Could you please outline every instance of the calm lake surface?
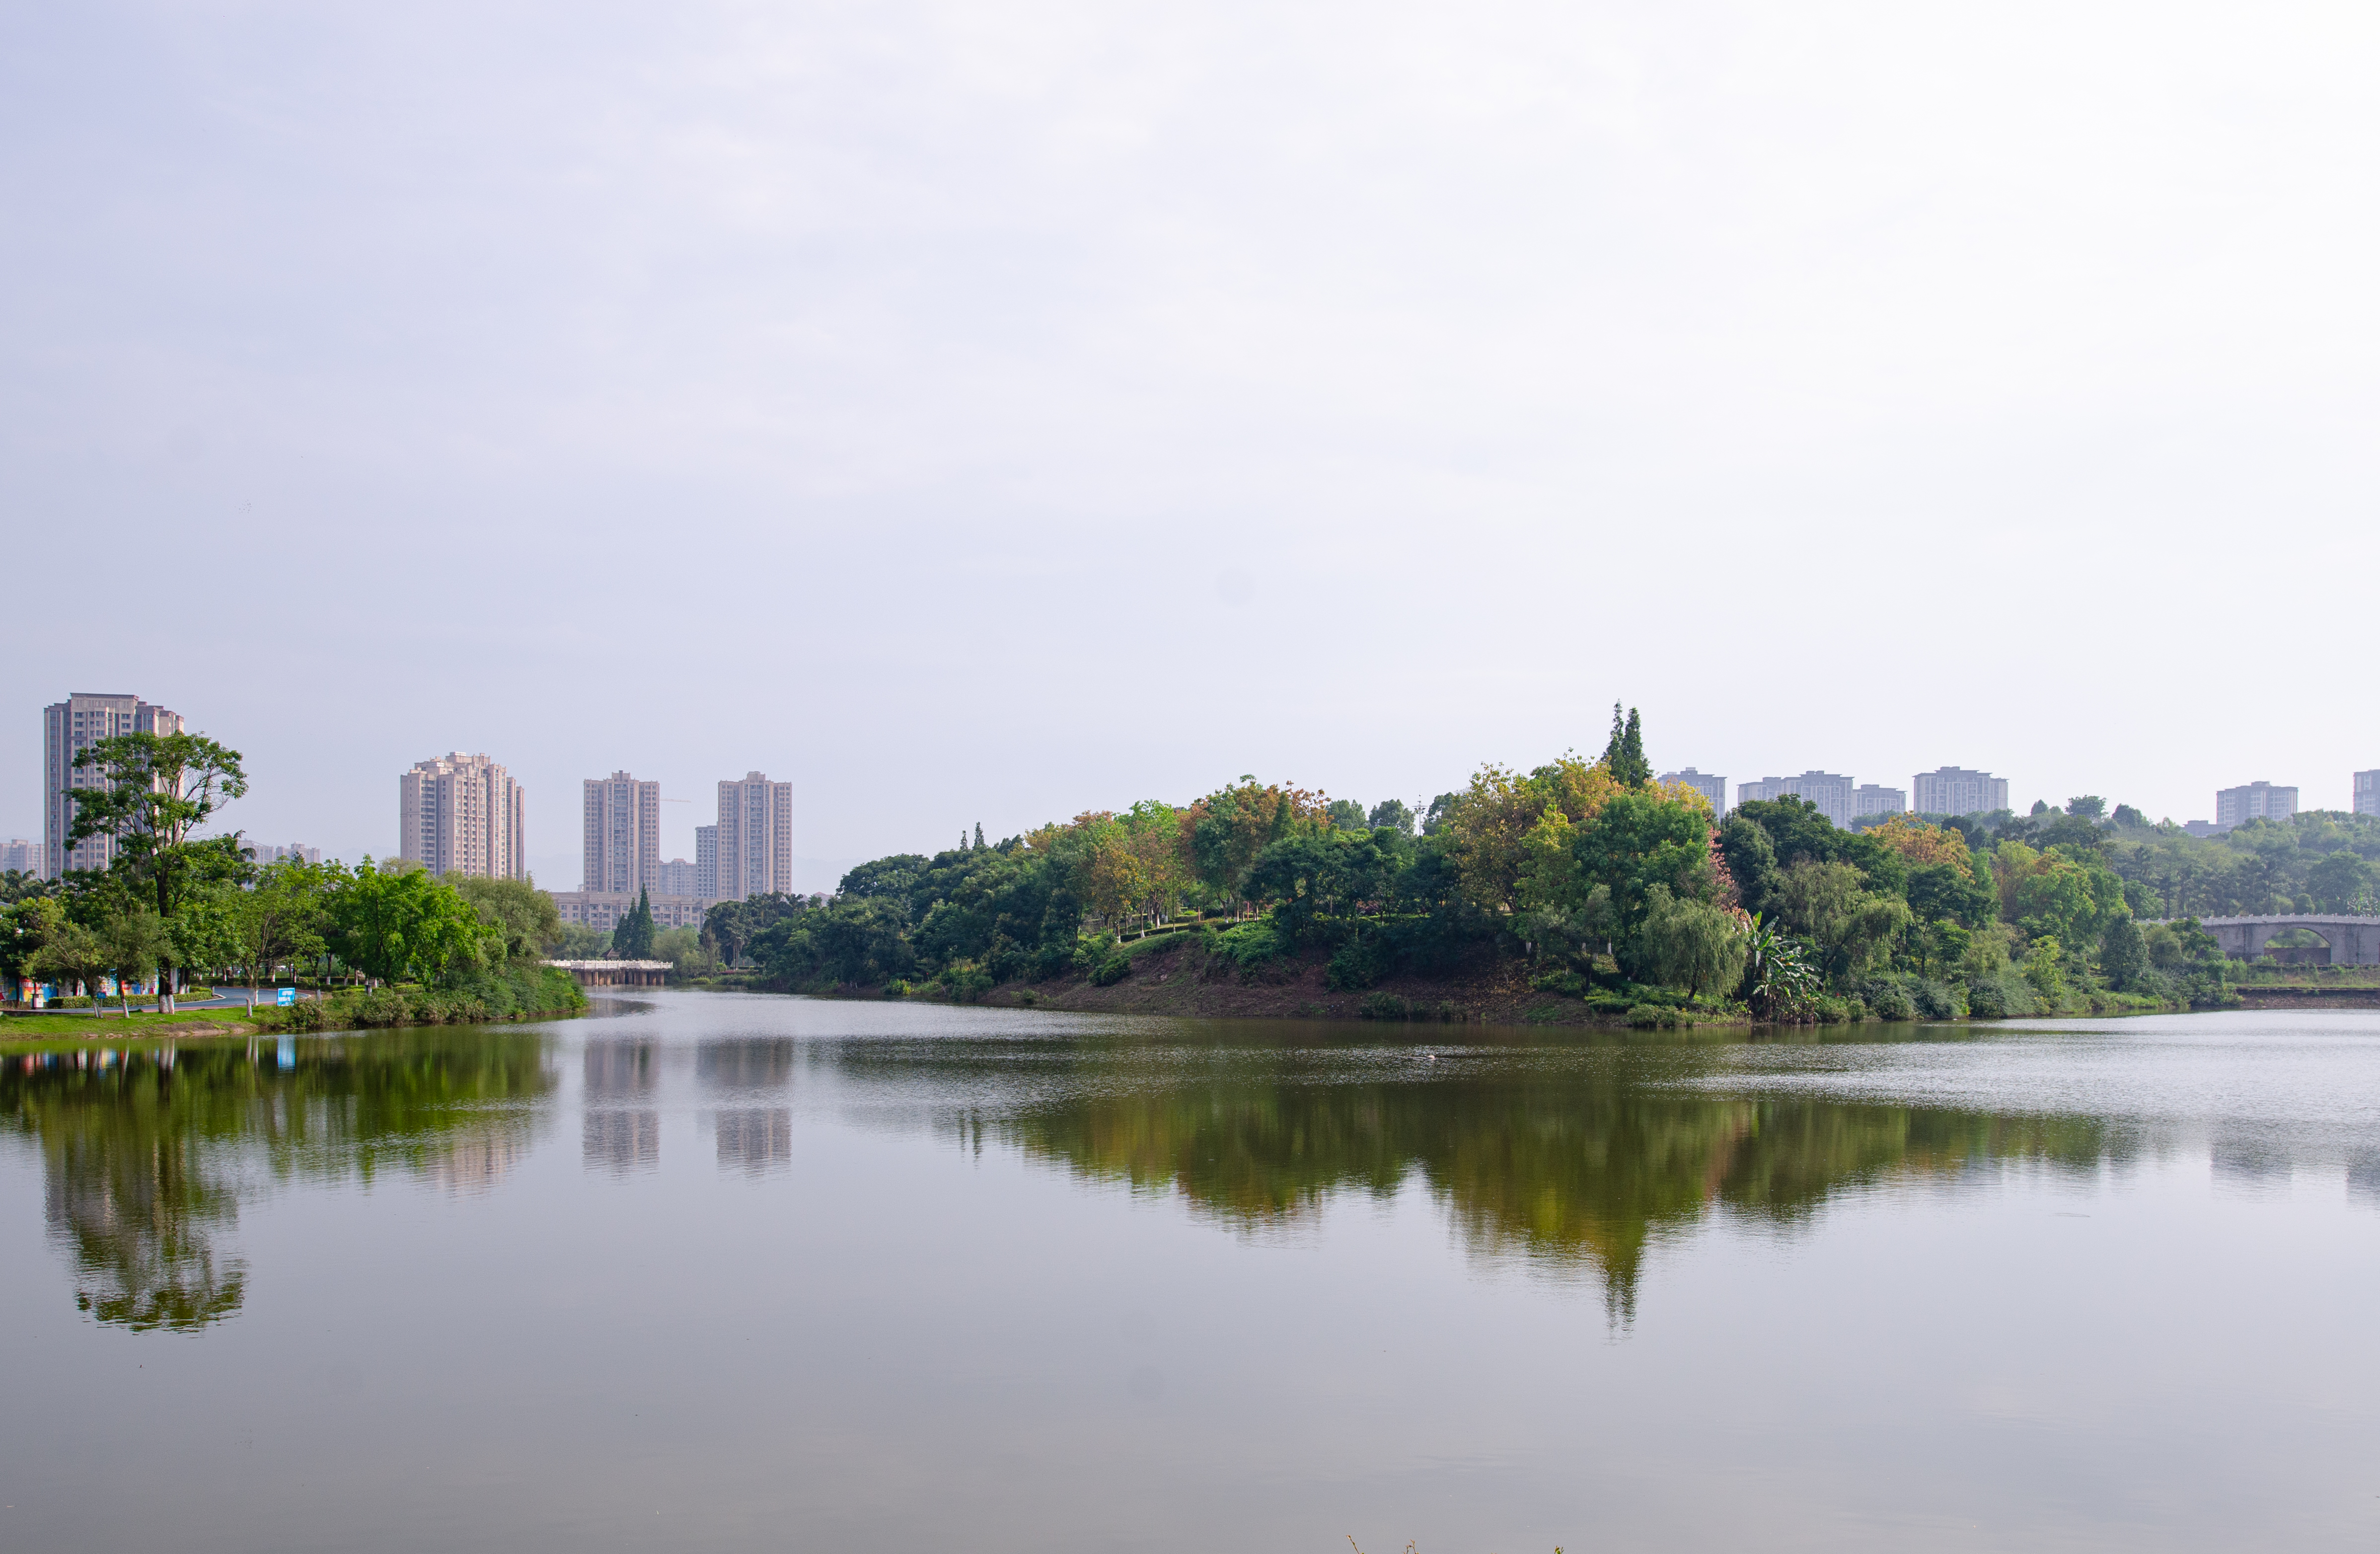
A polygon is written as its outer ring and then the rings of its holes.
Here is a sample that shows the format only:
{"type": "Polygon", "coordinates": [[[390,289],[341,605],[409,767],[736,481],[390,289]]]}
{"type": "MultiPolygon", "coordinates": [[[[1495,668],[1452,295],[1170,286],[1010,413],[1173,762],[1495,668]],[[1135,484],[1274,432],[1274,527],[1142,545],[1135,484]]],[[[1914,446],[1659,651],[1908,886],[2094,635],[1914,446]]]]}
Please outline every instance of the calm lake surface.
{"type": "Polygon", "coordinates": [[[1345,1551],[1683,1549],[2361,1548],[2380,1541],[2380,1013],[2241,1014],[1980,1028],[1867,1027],[1832,1040],[1601,1037],[1445,1026],[1215,1024],[686,993],[636,993],[577,1023],[88,1054],[0,1061],[0,1301],[10,1338],[0,1442],[0,1548],[32,1550],[757,1549],[1345,1551]]]}

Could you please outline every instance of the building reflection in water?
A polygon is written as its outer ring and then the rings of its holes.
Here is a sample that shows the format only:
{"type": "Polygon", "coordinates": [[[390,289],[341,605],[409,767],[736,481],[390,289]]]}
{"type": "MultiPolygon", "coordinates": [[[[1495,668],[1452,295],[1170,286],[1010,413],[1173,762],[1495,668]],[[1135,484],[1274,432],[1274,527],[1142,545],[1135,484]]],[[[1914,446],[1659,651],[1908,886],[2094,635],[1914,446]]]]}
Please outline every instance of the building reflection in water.
{"type": "Polygon", "coordinates": [[[506,1176],[528,1154],[530,1141],[525,1129],[494,1127],[459,1136],[424,1165],[426,1179],[455,1195],[474,1195],[487,1192],[506,1176]]]}
{"type": "Polygon", "coordinates": [[[747,1091],[771,1092],[787,1089],[794,1076],[796,1043],[790,1038],[746,1038],[703,1042],[697,1048],[696,1074],[705,1089],[714,1093],[747,1091]]]}
{"type": "Polygon", "coordinates": [[[589,1040],[583,1058],[584,1117],[582,1137],[583,1169],[624,1175],[658,1167],[660,1147],[659,1111],[650,1104],[658,1090],[658,1046],[645,1039],[589,1040]]]}
{"type": "Polygon", "coordinates": [[[716,1118],[718,1162],[722,1169],[741,1169],[746,1174],[756,1176],[790,1167],[790,1110],[782,1109],[720,1111],[716,1118]]]}
{"type": "Polygon", "coordinates": [[[589,1110],[584,1118],[582,1154],[584,1167],[589,1171],[603,1170],[619,1176],[657,1167],[659,1157],[659,1114],[657,1111],[589,1110]]]}

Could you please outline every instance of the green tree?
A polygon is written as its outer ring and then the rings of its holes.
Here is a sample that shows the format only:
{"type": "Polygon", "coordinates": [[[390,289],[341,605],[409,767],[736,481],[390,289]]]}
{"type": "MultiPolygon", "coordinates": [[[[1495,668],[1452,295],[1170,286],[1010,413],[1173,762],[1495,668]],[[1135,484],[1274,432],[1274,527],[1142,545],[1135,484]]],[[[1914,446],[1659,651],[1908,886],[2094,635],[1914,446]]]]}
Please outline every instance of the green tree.
{"type": "Polygon", "coordinates": [[[511,961],[534,961],[545,958],[561,938],[561,918],[552,896],[536,887],[533,880],[464,877],[451,881],[457,892],[473,906],[483,923],[495,929],[503,941],[504,958],[511,961]]]}
{"type": "Polygon", "coordinates": [[[2361,857],[2350,851],[2338,849],[2313,865],[2307,874],[2308,890],[2320,912],[2348,914],[2354,913],[2373,886],[2373,868],[2361,857]]]}
{"type": "Polygon", "coordinates": [[[392,983],[416,973],[434,977],[452,966],[479,964],[482,953],[499,943],[495,931],[483,925],[476,910],[455,891],[419,868],[378,868],[369,856],[354,872],[334,875],[327,902],[331,944],[343,961],[371,977],[392,983]]]}
{"type": "Polygon", "coordinates": [[[6,997],[16,998],[19,980],[32,974],[29,962],[66,920],[64,903],[54,897],[36,894],[15,900],[0,907],[0,979],[5,979],[6,997]]]}
{"type": "Polygon", "coordinates": [[[1373,807],[1368,817],[1368,823],[1373,829],[1389,828],[1398,830],[1411,836],[1416,830],[1415,818],[1412,810],[1400,799],[1390,798],[1373,807]]]}
{"type": "Polygon", "coordinates": [[[619,920],[613,932],[612,948],[621,959],[640,960],[651,958],[655,930],[648,892],[641,889],[637,905],[619,920]]]}
{"type": "Polygon", "coordinates": [[[1909,908],[1903,900],[1866,890],[1864,877],[1857,868],[1846,862],[1819,863],[1804,857],[1781,872],[1775,896],[1787,927],[1817,945],[1822,970],[1838,986],[1856,977],[1911,922],[1909,908]]]}
{"type": "Polygon", "coordinates": [[[67,920],[62,915],[52,920],[41,943],[27,958],[26,972],[40,980],[56,983],[62,997],[69,987],[79,987],[92,999],[94,1010],[98,1007],[98,982],[105,973],[109,952],[98,934],[83,925],[67,920]]]}
{"type": "Polygon", "coordinates": [[[1684,987],[1696,997],[1707,988],[1722,991],[1733,988],[1743,973],[1748,949],[1745,933],[1732,914],[1705,902],[1674,896],[1666,886],[1657,883],[1649,887],[1647,906],[1638,934],[1637,958],[1663,984],[1684,987]]]}
{"type": "Polygon", "coordinates": [[[129,1019],[129,986],[148,975],[159,975],[160,1010],[165,1007],[167,996],[162,969],[168,951],[168,934],[164,924],[141,903],[135,903],[111,915],[98,938],[104,956],[104,970],[115,977],[124,1016],[129,1019]]]}
{"type": "Polygon", "coordinates": [[[2100,948],[2101,969],[2110,986],[2120,991],[2131,990],[2149,965],[2149,952],[2137,923],[2131,917],[2121,917],[2110,922],[2104,931],[2100,948]]]}
{"type": "Polygon", "coordinates": [[[1651,782],[1653,771],[1644,751],[1640,719],[1636,709],[1629,709],[1623,723],[1620,703],[1615,700],[1610,735],[1602,762],[1616,781],[1629,788],[1641,788],[1651,782]]]}
{"type": "Polygon", "coordinates": [[[292,857],[264,867],[251,889],[239,893],[229,917],[236,962],[246,971],[249,1010],[254,1010],[259,981],[274,979],[281,964],[308,961],[323,953],[329,877],[323,867],[292,857]]]}
{"type": "MultiPolygon", "coordinates": [[[[239,753],[200,735],[136,733],[102,739],[76,753],[75,768],[97,776],[99,785],[76,789],[68,846],[103,836],[114,839],[116,870],[128,889],[151,904],[159,922],[170,921],[192,881],[233,878],[244,868],[237,836],[194,840],[194,832],[225,804],[243,795],[248,788],[239,753]]],[[[159,938],[160,1009],[172,1010],[169,942],[159,938]]]]}
{"type": "Polygon", "coordinates": [[[2066,990],[2065,954],[2062,945],[2055,937],[2046,936],[2033,940],[2023,964],[2023,975],[2040,998],[2054,1009],[2063,999],[2066,990]]]}
{"type": "Polygon", "coordinates": [[[1611,921],[1608,933],[1617,941],[1633,941],[1658,886],[1681,900],[1708,901],[1716,882],[1711,865],[1709,813],[1702,805],[1670,799],[1651,792],[1624,792],[1610,799],[1588,820],[1573,829],[1572,847],[1584,886],[1601,886],[1608,893],[1611,921]]]}
{"type": "Polygon", "coordinates": [[[173,917],[164,925],[173,963],[185,971],[216,973],[238,959],[232,918],[244,892],[229,880],[212,880],[185,892],[173,917]]]}
{"type": "Polygon", "coordinates": [[[1342,830],[1366,829],[1366,812],[1361,805],[1352,800],[1342,799],[1332,801],[1326,807],[1325,815],[1332,827],[1342,830]]]}

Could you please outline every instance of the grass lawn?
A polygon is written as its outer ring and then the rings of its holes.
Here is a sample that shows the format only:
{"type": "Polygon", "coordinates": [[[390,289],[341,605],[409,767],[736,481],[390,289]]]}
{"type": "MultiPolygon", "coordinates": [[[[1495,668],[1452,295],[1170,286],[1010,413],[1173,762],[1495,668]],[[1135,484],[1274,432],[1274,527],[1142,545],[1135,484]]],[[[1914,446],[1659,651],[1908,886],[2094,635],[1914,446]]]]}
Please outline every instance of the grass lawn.
{"type": "Polygon", "coordinates": [[[246,1012],[239,1008],[222,1008],[163,1015],[136,1009],[128,1019],[114,1012],[100,1016],[82,1011],[6,1016],[0,1023],[0,1049],[13,1049],[28,1043],[113,1038],[119,1039],[231,1034],[246,1012]]]}

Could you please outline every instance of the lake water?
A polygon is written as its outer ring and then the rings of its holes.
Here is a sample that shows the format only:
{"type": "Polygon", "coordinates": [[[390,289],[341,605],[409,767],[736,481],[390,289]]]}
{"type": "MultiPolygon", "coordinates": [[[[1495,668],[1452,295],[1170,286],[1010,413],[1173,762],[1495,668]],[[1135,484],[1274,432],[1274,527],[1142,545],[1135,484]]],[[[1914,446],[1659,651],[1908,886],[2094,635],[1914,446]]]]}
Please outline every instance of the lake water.
{"type": "Polygon", "coordinates": [[[0,1303],[10,1336],[0,1440],[0,1548],[32,1550],[1251,1550],[1302,1554],[1630,1549],[2373,1548],[2380,1525],[2380,1014],[2239,1014],[2037,1026],[1886,1027],[1776,1040],[1298,1024],[1230,1025],[688,993],[638,993],[569,1024],[5,1059],[0,1081],[0,1303]]]}

